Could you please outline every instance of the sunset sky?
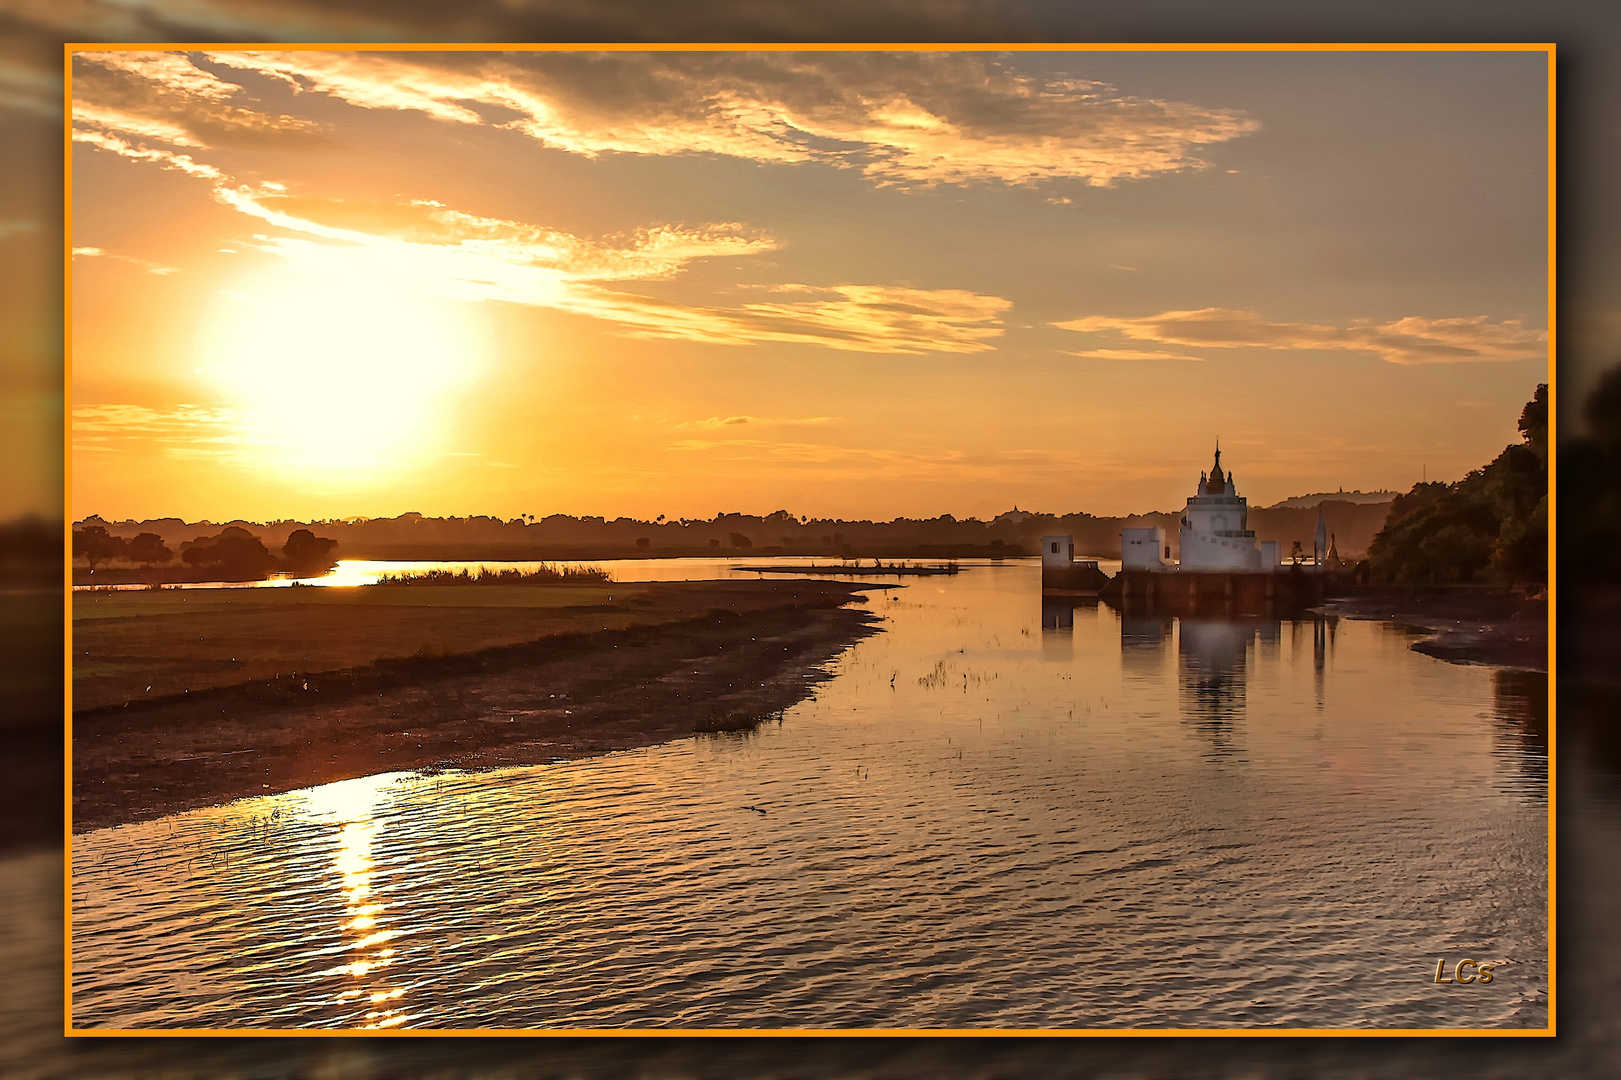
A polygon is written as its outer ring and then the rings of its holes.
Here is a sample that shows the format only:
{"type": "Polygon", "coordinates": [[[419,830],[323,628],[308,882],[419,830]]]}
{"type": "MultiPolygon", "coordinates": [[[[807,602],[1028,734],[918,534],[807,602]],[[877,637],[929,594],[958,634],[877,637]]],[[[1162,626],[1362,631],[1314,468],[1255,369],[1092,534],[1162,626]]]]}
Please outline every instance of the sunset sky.
{"type": "Polygon", "coordinates": [[[1513,440],[1518,410],[1547,372],[1547,59],[1545,53],[391,52],[82,52],[73,63],[72,515],[263,519],[427,514],[701,516],[728,511],[874,517],[1174,509],[1191,490],[1215,440],[1254,506],[1313,490],[1407,488],[1421,477],[1456,479],[1513,440]]]}

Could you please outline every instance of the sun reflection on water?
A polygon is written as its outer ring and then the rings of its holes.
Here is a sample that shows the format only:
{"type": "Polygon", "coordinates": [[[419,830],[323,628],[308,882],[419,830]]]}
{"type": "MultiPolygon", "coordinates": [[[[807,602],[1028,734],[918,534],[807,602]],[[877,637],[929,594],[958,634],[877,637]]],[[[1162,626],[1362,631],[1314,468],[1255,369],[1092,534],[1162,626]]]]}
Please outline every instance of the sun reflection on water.
{"type": "Polygon", "coordinates": [[[397,1027],[408,1020],[401,1004],[405,988],[388,985],[387,971],[395,962],[396,950],[387,944],[404,933],[399,927],[388,927],[384,904],[374,897],[377,871],[372,849],[383,827],[374,812],[386,789],[396,786],[402,775],[397,773],[353,779],[309,790],[306,808],[316,818],[325,818],[340,827],[332,865],[345,908],[344,919],[338,928],[345,942],[344,953],[348,961],[322,974],[344,976],[346,981],[333,1000],[341,1004],[364,1002],[371,1006],[355,1026],[369,1028],[397,1027]]]}

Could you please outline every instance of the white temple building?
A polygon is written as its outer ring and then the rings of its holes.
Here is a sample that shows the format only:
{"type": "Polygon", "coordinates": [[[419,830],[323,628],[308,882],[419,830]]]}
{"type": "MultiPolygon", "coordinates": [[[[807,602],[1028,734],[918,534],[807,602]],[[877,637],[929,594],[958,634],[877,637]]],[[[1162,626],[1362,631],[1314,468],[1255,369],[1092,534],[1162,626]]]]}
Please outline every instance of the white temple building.
{"type": "Polygon", "coordinates": [[[1180,570],[1256,571],[1273,570],[1278,564],[1276,541],[1260,543],[1247,525],[1248,501],[1237,494],[1233,475],[1223,473],[1218,443],[1213,467],[1208,476],[1202,472],[1196,495],[1189,497],[1179,523],[1180,570]]]}
{"type": "Polygon", "coordinates": [[[1232,475],[1223,473],[1218,444],[1212,471],[1201,474],[1196,494],[1189,498],[1179,521],[1180,563],[1168,563],[1169,549],[1165,547],[1163,530],[1155,528],[1130,528],[1122,530],[1122,566],[1127,569],[1147,569],[1168,571],[1271,572],[1280,566],[1276,541],[1259,542],[1247,523],[1248,501],[1237,493],[1232,475]]]}

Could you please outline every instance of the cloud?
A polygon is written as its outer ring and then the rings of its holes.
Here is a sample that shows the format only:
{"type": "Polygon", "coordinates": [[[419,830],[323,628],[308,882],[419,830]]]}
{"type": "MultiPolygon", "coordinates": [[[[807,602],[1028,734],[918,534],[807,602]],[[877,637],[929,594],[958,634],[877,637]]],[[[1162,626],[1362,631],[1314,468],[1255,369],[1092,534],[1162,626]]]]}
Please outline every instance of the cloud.
{"type": "Polygon", "coordinates": [[[79,58],[112,71],[128,73],[180,95],[204,100],[224,101],[238,92],[240,87],[194,65],[183,52],[163,52],[118,51],[101,53],[89,52],[77,54],[79,58]]]}
{"type": "Polygon", "coordinates": [[[223,180],[225,175],[213,166],[197,162],[188,154],[178,154],[171,151],[135,146],[122,138],[102,131],[76,129],[72,133],[72,141],[94,146],[133,160],[154,163],[166,169],[180,171],[200,179],[223,180]]]}
{"type": "Polygon", "coordinates": [[[1539,359],[1546,356],[1546,332],[1531,328],[1518,318],[1495,322],[1485,315],[1436,319],[1413,316],[1382,324],[1359,322],[1346,327],[1268,320],[1256,312],[1218,308],[1171,311],[1139,318],[1088,317],[1051,324],[1059,328],[1086,333],[1112,332],[1133,340],[1169,345],[1224,348],[1247,347],[1285,350],[1337,350],[1375,353],[1387,362],[1406,365],[1453,362],[1539,359]]]}
{"type": "Polygon", "coordinates": [[[704,430],[721,430],[748,425],[755,428],[764,426],[783,427],[821,426],[838,422],[838,418],[827,416],[796,418],[771,418],[746,415],[735,415],[726,417],[714,416],[701,420],[678,423],[676,428],[688,428],[704,430]]]}
{"type": "Polygon", "coordinates": [[[116,52],[76,52],[73,90],[75,123],[125,135],[158,140],[174,146],[197,148],[214,146],[307,145],[325,141],[317,124],[287,115],[274,115],[233,103],[231,99],[243,93],[243,87],[196,65],[185,52],[116,52]]]}
{"type": "Polygon", "coordinates": [[[50,67],[35,66],[11,57],[0,57],[0,113],[23,113],[60,119],[62,104],[62,90],[60,76],[60,61],[50,67]]]}
{"type": "Polygon", "coordinates": [[[836,464],[849,466],[856,470],[849,475],[902,472],[951,472],[964,456],[958,451],[931,453],[864,447],[847,447],[821,443],[751,439],[716,440],[688,439],[671,444],[667,450],[685,453],[724,451],[733,460],[825,465],[836,464]]]}
{"type": "Polygon", "coordinates": [[[1129,349],[1098,349],[1067,353],[1076,357],[1116,360],[1166,360],[1202,362],[1203,358],[1185,354],[1129,349]]]}
{"type": "Polygon", "coordinates": [[[1003,334],[1000,317],[1012,304],[1006,299],[959,290],[932,290],[864,285],[840,285],[825,290],[796,285],[782,289],[814,294],[812,299],[787,303],[745,303],[737,321],[758,340],[798,341],[813,337],[825,344],[857,351],[914,353],[926,351],[969,353],[990,349],[989,340],[1003,334]]]}
{"type": "Polygon", "coordinates": [[[717,223],[695,228],[661,225],[593,241],[526,223],[467,214],[431,201],[397,202],[333,200],[288,196],[281,192],[240,188],[222,194],[222,199],[245,213],[293,230],[356,244],[405,244],[416,250],[457,251],[470,259],[547,269],[574,281],[663,279],[675,275],[694,259],[751,255],[777,250],[778,241],[739,223],[717,223]]]}
{"type": "Polygon", "coordinates": [[[798,284],[778,286],[776,292],[801,299],[748,303],[735,308],[688,306],[609,289],[600,283],[669,278],[697,258],[741,256],[776,250],[778,241],[732,222],[694,228],[664,224],[596,242],[521,222],[469,215],[434,202],[357,203],[292,196],[278,183],[243,184],[187,154],[138,146],[105,131],[74,131],[73,139],[117,154],[210,181],[214,199],[292,235],[260,236],[251,246],[328,280],[367,280],[405,290],[467,302],[498,301],[556,309],[613,323],[627,336],[732,345],[772,342],[816,344],[844,351],[899,354],[980,352],[1002,333],[1001,316],[1012,304],[1005,299],[963,291],[842,283],[824,288],[798,284]]]}
{"type": "Polygon", "coordinates": [[[1209,166],[1201,149],[1239,137],[1259,126],[1236,111],[1125,95],[1106,83],[1028,73],[991,54],[941,52],[889,53],[636,53],[389,54],[325,52],[206,53],[209,62],[281,80],[297,91],[324,94],[361,108],[419,112],[445,123],[495,126],[522,133],[550,147],[592,157],[611,152],[642,155],[712,154],[765,163],[822,163],[860,170],[880,184],[919,187],[992,181],[1016,186],[1066,178],[1097,186],[1209,166]]]}
{"type": "Polygon", "coordinates": [[[75,449],[107,453],[122,452],[125,441],[134,441],[138,447],[158,443],[170,457],[239,457],[257,440],[245,433],[243,414],[229,408],[182,403],[167,411],[131,404],[97,404],[74,406],[71,427],[75,449]]]}
{"type": "Polygon", "coordinates": [[[180,268],[160,264],[130,256],[109,252],[102,248],[93,246],[73,247],[71,253],[74,258],[89,257],[104,257],[131,263],[141,267],[148,272],[161,276],[178,273],[180,268]]]}
{"type": "Polygon", "coordinates": [[[0,241],[16,236],[33,233],[39,231],[39,222],[23,219],[14,219],[8,220],[0,219],[0,241]]]}
{"type": "Polygon", "coordinates": [[[813,299],[783,304],[745,304],[736,308],[686,307],[604,290],[579,291],[566,306],[571,310],[622,324],[629,336],[736,345],[766,342],[814,344],[839,350],[882,354],[973,353],[994,348],[990,341],[1004,332],[999,315],[1012,304],[1005,299],[955,290],[923,290],[895,287],[842,284],[819,290],[797,285],[783,288],[815,294],[813,299]]]}
{"type": "MultiPolygon", "coordinates": [[[[1004,41],[1019,16],[1004,0],[825,0],[811,7],[800,0],[711,0],[702,4],[672,4],[665,0],[618,0],[611,4],[583,4],[576,0],[521,0],[450,6],[439,0],[392,0],[387,4],[334,3],[330,0],[189,0],[160,3],[115,3],[79,0],[10,0],[8,14],[24,26],[58,28],[69,41],[680,41],[1004,41]]],[[[1027,25],[1015,37],[1032,33],[1027,25]]]]}

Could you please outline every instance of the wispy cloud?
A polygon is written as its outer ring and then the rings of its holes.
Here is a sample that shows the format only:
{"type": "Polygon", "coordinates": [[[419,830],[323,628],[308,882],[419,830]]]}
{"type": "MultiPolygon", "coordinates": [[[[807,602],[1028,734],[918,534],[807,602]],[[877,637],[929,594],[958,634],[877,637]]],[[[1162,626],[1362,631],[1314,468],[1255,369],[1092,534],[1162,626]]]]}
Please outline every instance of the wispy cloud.
{"type": "Polygon", "coordinates": [[[133,160],[147,162],[209,181],[215,199],[290,235],[260,236],[252,245],[303,270],[337,280],[367,280],[430,295],[471,302],[496,301],[552,308],[614,323],[626,336],[736,345],[770,342],[815,344],[844,351],[899,354],[980,352],[1002,333],[1001,315],[1012,305],[1005,299],[962,291],[841,283],[824,288],[798,284],[779,286],[783,301],[747,303],[733,308],[682,305],[606,288],[603,283],[668,278],[698,258],[746,256],[777,249],[777,240],[733,222],[693,228],[663,224],[598,242],[527,223],[469,215],[434,202],[354,203],[292,196],[278,183],[241,184],[213,166],[182,153],[138,145],[105,130],[75,130],[73,139],[133,160]]]}
{"type": "Polygon", "coordinates": [[[160,264],[126,255],[110,252],[95,246],[77,246],[72,249],[71,253],[74,258],[108,258],[133,264],[141,267],[150,273],[163,276],[180,272],[179,268],[160,264]]]}
{"type": "Polygon", "coordinates": [[[400,55],[323,52],[207,53],[208,62],[282,80],[297,90],[328,95],[362,108],[416,111],[447,123],[492,125],[525,134],[552,148],[589,156],[612,152],[643,155],[712,154],[770,163],[818,162],[859,169],[880,184],[918,186],[993,181],[1016,186],[1066,178],[1097,186],[1208,166],[1201,150],[1255,130],[1258,124],[1233,110],[1126,95],[1105,82],[1033,75],[996,56],[977,53],[575,53],[400,55]]]}
{"type": "Polygon", "coordinates": [[[1187,354],[1131,349],[1095,349],[1091,350],[1069,352],[1068,355],[1086,358],[1133,361],[1146,360],[1150,361],[1157,360],[1188,361],[1202,362],[1203,358],[1187,354]]]}
{"type": "Polygon", "coordinates": [[[1254,311],[1207,308],[1173,311],[1137,318],[1086,317],[1052,324],[1060,328],[1085,333],[1111,332],[1129,339],[1165,345],[1222,348],[1246,347],[1285,350],[1336,350],[1374,353],[1387,362],[1406,365],[1475,361],[1504,361],[1545,357],[1547,334],[1515,319],[1494,322],[1487,316],[1432,318],[1412,316],[1385,323],[1359,322],[1346,327],[1271,320],[1254,311]]]}
{"type": "Polygon", "coordinates": [[[1002,334],[1001,316],[1012,304],[1006,299],[960,290],[926,290],[865,285],[840,285],[827,289],[791,284],[780,291],[809,294],[809,299],[784,303],[745,303],[737,320],[757,340],[803,341],[812,338],[826,344],[855,351],[913,353],[928,351],[971,353],[991,349],[990,340],[1002,334]]]}
{"type": "Polygon", "coordinates": [[[9,57],[0,57],[0,113],[13,112],[60,118],[62,103],[62,89],[59,63],[49,68],[32,66],[9,57]]]}
{"type": "Polygon", "coordinates": [[[243,87],[196,65],[185,52],[77,52],[74,85],[74,121],[133,136],[151,138],[182,147],[277,145],[282,147],[323,141],[318,125],[311,121],[282,114],[270,114],[232,101],[243,94],[243,87]]]}
{"type": "Polygon", "coordinates": [[[734,415],[725,417],[713,416],[701,420],[681,422],[675,426],[682,429],[721,430],[748,427],[752,429],[763,427],[818,427],[838,422],[838,418],[826,416],[795,418],[776,418],[745,415],[734,415]]]}
{"type": "Polygon", "coordinates": [[[225,179],[225,175],[213,166],[198,162],[188,154],[180,154],[166,150],[137,146],[118,136],[105,131],[74,128],[72,141],[88,144],[133,160],[153,163],[170,170],[179,171],[198,178],[220,181],[225,179]]]}
{"type": "Polygon", "coordinates": [[[122,451],[127,443],[142,447],[157,443],[171,457],[236,456],[258,441],[249,434],[241,412],[225,407],[181,404],[169,409],[157,409],[131,404],[78,405],[73,409],[71,425],[75,449],[108,453],[122,451]]]}

